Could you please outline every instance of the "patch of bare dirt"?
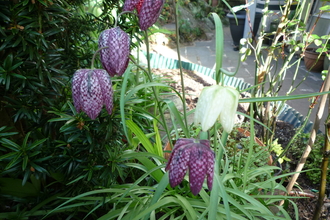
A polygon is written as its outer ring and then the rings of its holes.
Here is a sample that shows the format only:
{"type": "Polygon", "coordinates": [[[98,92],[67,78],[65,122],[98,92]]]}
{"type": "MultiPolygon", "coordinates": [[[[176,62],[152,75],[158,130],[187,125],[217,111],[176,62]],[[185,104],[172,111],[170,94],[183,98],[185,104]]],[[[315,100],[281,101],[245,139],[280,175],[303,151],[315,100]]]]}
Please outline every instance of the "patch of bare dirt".
{"type": "MultiPolygon", "coordinates": [[[[210,86],[214,83],[213,79],[203,76],[200,74],[194,71],[184,69],[183,71],[184,85],[186,96],[186,101],[188,109],[191,110],[195,108],[198,100],[198,98],[202,90],[205,86],[210,86]]],[[[153,69],[153,73],[162,77],[163,78],[168,80],[170,86],[180,93],[182,93],[182,89],[180,71],[179,69],[153,69]]]]}

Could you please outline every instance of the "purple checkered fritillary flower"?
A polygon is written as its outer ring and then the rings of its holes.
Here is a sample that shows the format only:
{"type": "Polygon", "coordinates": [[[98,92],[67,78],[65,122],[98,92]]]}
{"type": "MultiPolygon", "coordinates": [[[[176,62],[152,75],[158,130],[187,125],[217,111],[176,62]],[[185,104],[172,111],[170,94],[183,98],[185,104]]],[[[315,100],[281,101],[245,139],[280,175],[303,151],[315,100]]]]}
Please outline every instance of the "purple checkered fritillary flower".
{"type": "Polygon", "coordinates": [[[156,22],[160,14],[163,7],[165,1],[163,0],[143,0],[143,2],[141,8],[138,12],[139,21],[139,25],[141,30],[146,30],[156,22]]]}
{"type": "Polygon", "coordinates": [[[189,169],[189,179],[191,192],[195,195],[199,193],[202,187],[205,177],[207,177],[207,184],[210,191],[212,189],[214,170],[214,152],[210,148],[210,142],[207,140],[201,140],[193,139],[181,138],[177,140],[166,167],[166,171],[169,171],[169,179],[171,187],[174,187],[181,183],[188,169],[189,169]]]}
{"type": "Polygon", "coordinates": [[[123,75],[127,67],[129,62],[130,46],[130,39],[127,33],[122,30],[118,27],[105,30],[100,34],[99,41],[99,48],[104,48],[100,52],[101,63],[106,71],[108,72],[110,76],[119,75],[119,76],[123,75]]]}
{"type": "Polygon", "coordinates": [[[113,104],[113,92],[111,80],[108,74],[105,70],[101,69],[80,69],[75,72],[73,77],[72,84],[72,92],[74,104],[77,112],[84,111],[90,118],[94,120],[98,116],[104,104],[109,114],[113,113],[112,112],[113,104]]]}

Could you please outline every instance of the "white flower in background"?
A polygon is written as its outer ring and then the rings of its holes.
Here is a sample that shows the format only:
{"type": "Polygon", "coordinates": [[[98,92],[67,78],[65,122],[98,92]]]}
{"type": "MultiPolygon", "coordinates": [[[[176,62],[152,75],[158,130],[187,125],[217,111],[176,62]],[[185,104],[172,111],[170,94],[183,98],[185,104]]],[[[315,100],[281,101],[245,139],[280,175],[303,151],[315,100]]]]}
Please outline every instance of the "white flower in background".
{"type": "Polygon", "coordinates": [[[195,124],[201,124],[203,131],[206,131],[212,127],[218,118],[219,118],[222,125],[225,131],[229,133],[232,129],[234,125],[236,112],[238,104],[239,96],[239,92],[235,88],[217,85],[214,85],[209,87],[205,87],[202,91],[197,104],[195,112],[195,119],[194,117],[195,124]]]}

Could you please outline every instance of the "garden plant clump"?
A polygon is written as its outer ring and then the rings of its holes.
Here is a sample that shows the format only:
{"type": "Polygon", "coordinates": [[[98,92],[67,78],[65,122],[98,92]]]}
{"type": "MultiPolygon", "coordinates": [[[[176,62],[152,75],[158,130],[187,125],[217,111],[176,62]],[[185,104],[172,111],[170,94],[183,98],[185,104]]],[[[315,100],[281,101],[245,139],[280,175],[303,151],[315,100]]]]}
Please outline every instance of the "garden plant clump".
{"type": "MultiPolygon", "coordinates": [[[[223,50],[223,36],[222,23],[218,14],[210,13],[216,28],[216,62],[212,85],[206,84],[198,96],[196,107],[187,108],[184,74],[179,61],[181,91],[169,85],[167,80],[154,74],[150,62],[149,35],[159,30],[154,26],[165,4],[163,0],[90,1],[88,8],[84,1],[15,1],[2,3],[0,56],[2,61],[0,68],[1,113],[0,128],[0,188],[1,192],[0,219],[68,219],[72,218],[93,219],[298,219],[298,211],[294,195],[286,190],[283,183],[292,173],[279,173],[280,168],[270,158],[273,150],[283,160],[285,152],[274,140],[274,123],[284,100],[298,98],[291,94],[292,88],[286,96],[278,96],[276,85],[280,87],[283,71],[292,67],[289,61],[285,62],[279,73],[270,74],[273,56],[282,46],[277,44],[280,35],[289,35],[289,29],[279,28],[266,59],[260,57],[261,44],[253,44],[251,38],[241,41],[250,47],[241,48],[242,59],[253,52],[257,59],[256,84],[248,89],[253,98],[240,98],[240,94],[247,91],[225,85],[226,78],[235,76],[236,72],[230,72],[222,68],[223,50]],[[248,111],[239,113],[250,121],[245,126],[244,137],[238,138],[238,129],[245,124],[234,124],[239,103],[249,103],[248,111]],[[146,48],[146,63],[141,62],[139,50],[144,39],[146,48]],[[261,142],[256,139],[255,123],[262,126],[261,142]],[[181,101],[182,110],[169,98],[169,94],[177,97],[181,101]],[[269,111],[270,105],[263,105],[272,102],[276,107],[269,111]],[[293,207],[293,212],[286,211],[289,204],[293,207]],[[187,119],[193,114],[193,122],[187,119]],[[267,91],[266,82],[270,85],[267,91]]],[[[280,27],[293,26],[287,22],[292,1],[287,1],[281,22],[286,23],[280,27]]],[[[171,6],[174,13],[176,28],[175,37],[179,36],[178,5],[174,0],[171,6]]],[[[295,48],[305,49],[306,38],[301,44],[295,45],[293,40],[288,42],[295,48]]],[[[293,23],[299,23],[303,13],[297,9],[293,23]]],[[[300,26],[295,32],[306,32],[300,26]]],[[[175,38],[178,49],[180,40],[175,38]]],[[[297,2],[298,8],[305,4],[297,2]]],[[[177,56],[180,61],[180,49],[177,56]]]]}

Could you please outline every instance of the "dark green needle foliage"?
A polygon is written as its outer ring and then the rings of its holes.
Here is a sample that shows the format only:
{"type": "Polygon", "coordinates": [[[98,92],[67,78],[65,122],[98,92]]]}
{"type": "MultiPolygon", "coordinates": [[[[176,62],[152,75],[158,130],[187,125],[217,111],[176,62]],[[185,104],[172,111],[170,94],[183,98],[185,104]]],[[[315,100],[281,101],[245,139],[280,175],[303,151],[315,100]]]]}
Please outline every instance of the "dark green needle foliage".
{"type": "MultiPolygon", "coordinates": [[[[85,113],[77,113],[72,105],[71,92],[71,80],[75,70],[83,68],[90,68],[92,56],[97,49],[97,40],[101,31],[113,25],[114,19],[109,11],[119,7],[120,1],[106,1],[98,3],[103,9],[103,14],[97,15],[92,14],[89,6],[97,1],[69,0],[65,1],[53,0],[14,0],[12,1],[0,1],[0,187],[0,218],[23,219],[33,216],[38,220],[61,202],[57,197],[74,196],[93,189],[107,187],[113,184],[123,183],[128,175],[132,180],[137,173],[131,173],[121,158],[122,152],[127,149],[120,120],[118,95],[115,93],[113,113],[109,116],[104,109],[96,120],[90,120],[85,113]]],[[[79,212],[85,212],[83,208],[74,208],[67,211],[79,217],[79,212]]],[[[65,214],[52,214],[50,218],[64,219],[65,214]]],[[[115,86],[120,88],[120,82],[115,82],[115,86]]],[[[95,66],[101,67],[100,63],[96,61],[95,66]]]]}

